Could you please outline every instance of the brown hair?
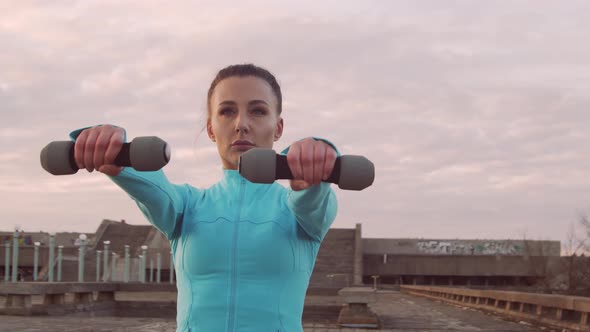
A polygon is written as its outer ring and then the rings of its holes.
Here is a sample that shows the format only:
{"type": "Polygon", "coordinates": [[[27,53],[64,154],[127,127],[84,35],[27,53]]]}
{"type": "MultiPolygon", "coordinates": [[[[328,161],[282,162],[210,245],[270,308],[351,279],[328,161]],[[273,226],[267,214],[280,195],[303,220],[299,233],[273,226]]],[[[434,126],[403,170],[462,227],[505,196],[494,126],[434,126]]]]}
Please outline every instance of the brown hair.
{"type": "Polygon", "coordinates": [[[271,87],[277,99],[277,109],[279,116],[282,111],[282,96],[281,89],[275,77],[267,70],[261,67],[259,67],[253,64],[238,64],[236,65],[231,65],[220,70],[212,82],[207,95],[207,99],[208,119],[211,113],[211,100],[215,87],[224,79],[237,76],[240,77],[253,76],[265,80],[271,87]]]}

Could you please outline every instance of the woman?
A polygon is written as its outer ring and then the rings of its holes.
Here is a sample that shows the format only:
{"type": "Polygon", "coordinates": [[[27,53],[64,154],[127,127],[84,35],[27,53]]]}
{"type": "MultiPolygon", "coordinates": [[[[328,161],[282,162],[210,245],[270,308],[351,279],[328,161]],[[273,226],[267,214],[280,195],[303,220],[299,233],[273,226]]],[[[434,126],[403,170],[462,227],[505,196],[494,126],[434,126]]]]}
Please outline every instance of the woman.
{"type": "Polygon", "coordinates": [[[70,136],[75,140],[75,159],[79,167],[91,172],[95,169],[106,174],[133,198],[147,219],[169,239],[177,272],[177,331],[229,332],[238,331],[302,331],[301,321],[306,291],[320,245],[336,215],[337,202],[329,183],[321,181],[329,177],[338,154],[337,150],[326,140],[307,138],[296,142],[282,152],[287,155],[288,164],[294,176],[289,190],[279,184],[254,184],[242,177],[237,170],[239,155],[253,147],[271,148],[283,133],[282,98],[280,88],[274,76],[265,69],[249,64],[226,67],[217,74],[208,92],[207,134],[217,146],[223,169],[223,179],[207,189],[171,184],[162,172],[142,172],[112,165],[125,139],[125,130],[114,126],[105,125],[73,131],[70,136]]]}

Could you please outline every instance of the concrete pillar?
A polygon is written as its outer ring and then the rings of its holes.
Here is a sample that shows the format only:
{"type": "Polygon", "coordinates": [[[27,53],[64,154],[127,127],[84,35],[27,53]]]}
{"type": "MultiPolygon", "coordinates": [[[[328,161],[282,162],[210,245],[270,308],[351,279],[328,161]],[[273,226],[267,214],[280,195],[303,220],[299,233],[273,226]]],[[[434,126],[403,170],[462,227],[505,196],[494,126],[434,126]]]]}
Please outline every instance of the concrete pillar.
{"type": "Polygon", "coordinates": [[[12,270],[12,282],[17,282],[18,280],[18,253],[19,245],[18,241],[19,233],[19,226],[16,226],[13,235],[13,249],[12,270]]]}
{"type": "Polygon", "coordinates": [[[34,263],[33,280],[36,281],[37,281],[38,277],[38,272],[39,254],[39,250],[40,242],[35,242],[34,245],[34,263]]]}
{"type": "Polygon", "coordinates": [[[355,237],[354,260],[354,266],[353,285],[363,285],[362,279],[363,273],[362,267],[363,269],[363,260],[362,237],[362,225],[357,222],[355,232],[355,237]]]}
{"type": "Polygon", "coordinates": [[[377,279],[380,277],[376,275],[374,275],[372,276],[373,280],[373,289],[376,290],[377,290],[377,279]]]}
{"type": "Polygon", "coordinates": [[[51,232],[49,239],[49,262],[48,277],[48,281],[53,283],[54,279],[54,260],[55,234],[51,232]]]}

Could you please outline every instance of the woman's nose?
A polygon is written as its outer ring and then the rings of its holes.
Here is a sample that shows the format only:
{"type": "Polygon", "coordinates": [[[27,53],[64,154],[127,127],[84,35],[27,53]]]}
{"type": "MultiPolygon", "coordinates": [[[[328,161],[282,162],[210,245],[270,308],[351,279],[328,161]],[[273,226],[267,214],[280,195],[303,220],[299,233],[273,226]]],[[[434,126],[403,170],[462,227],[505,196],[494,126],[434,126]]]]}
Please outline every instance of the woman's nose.
{"type": "Polygon", "coordinates": [[[238,117],[236,119],[236,128],[235,126],[236,132],[244,131],[242,132],[248,132],[249,130],[249,126],[250,126],[248,117],[240,112],[238,115],[238,117]]]}

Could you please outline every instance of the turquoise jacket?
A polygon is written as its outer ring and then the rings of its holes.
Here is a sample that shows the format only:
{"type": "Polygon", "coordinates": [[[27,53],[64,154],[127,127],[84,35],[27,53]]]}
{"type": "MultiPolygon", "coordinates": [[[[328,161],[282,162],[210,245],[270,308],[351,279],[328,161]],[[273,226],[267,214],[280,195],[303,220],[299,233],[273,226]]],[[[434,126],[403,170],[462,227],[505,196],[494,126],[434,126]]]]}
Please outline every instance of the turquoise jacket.
{"type": "MultiPolygon", "coordinates": [[[[177,331],[208,332],[302,332],[302,314],[306,292],[320,245],[336,216],[337,200],[328,182],[300,191],[292,191],[279,184],[256,184],[248,181],[235,170],[223,169],[223,179],[209,188],[196,188],[187,184],[179,185],[170,183],[163,171],[141,172],[127,166],[119,175],[110,178],[132,198],[149,221],[167,237],[171,245],[177,277],[177,331]]],[[[84,128],[70,133],[73,141],[84,128]]],[[[281,152],[286,155],[288,148],[281,152]]]]}

